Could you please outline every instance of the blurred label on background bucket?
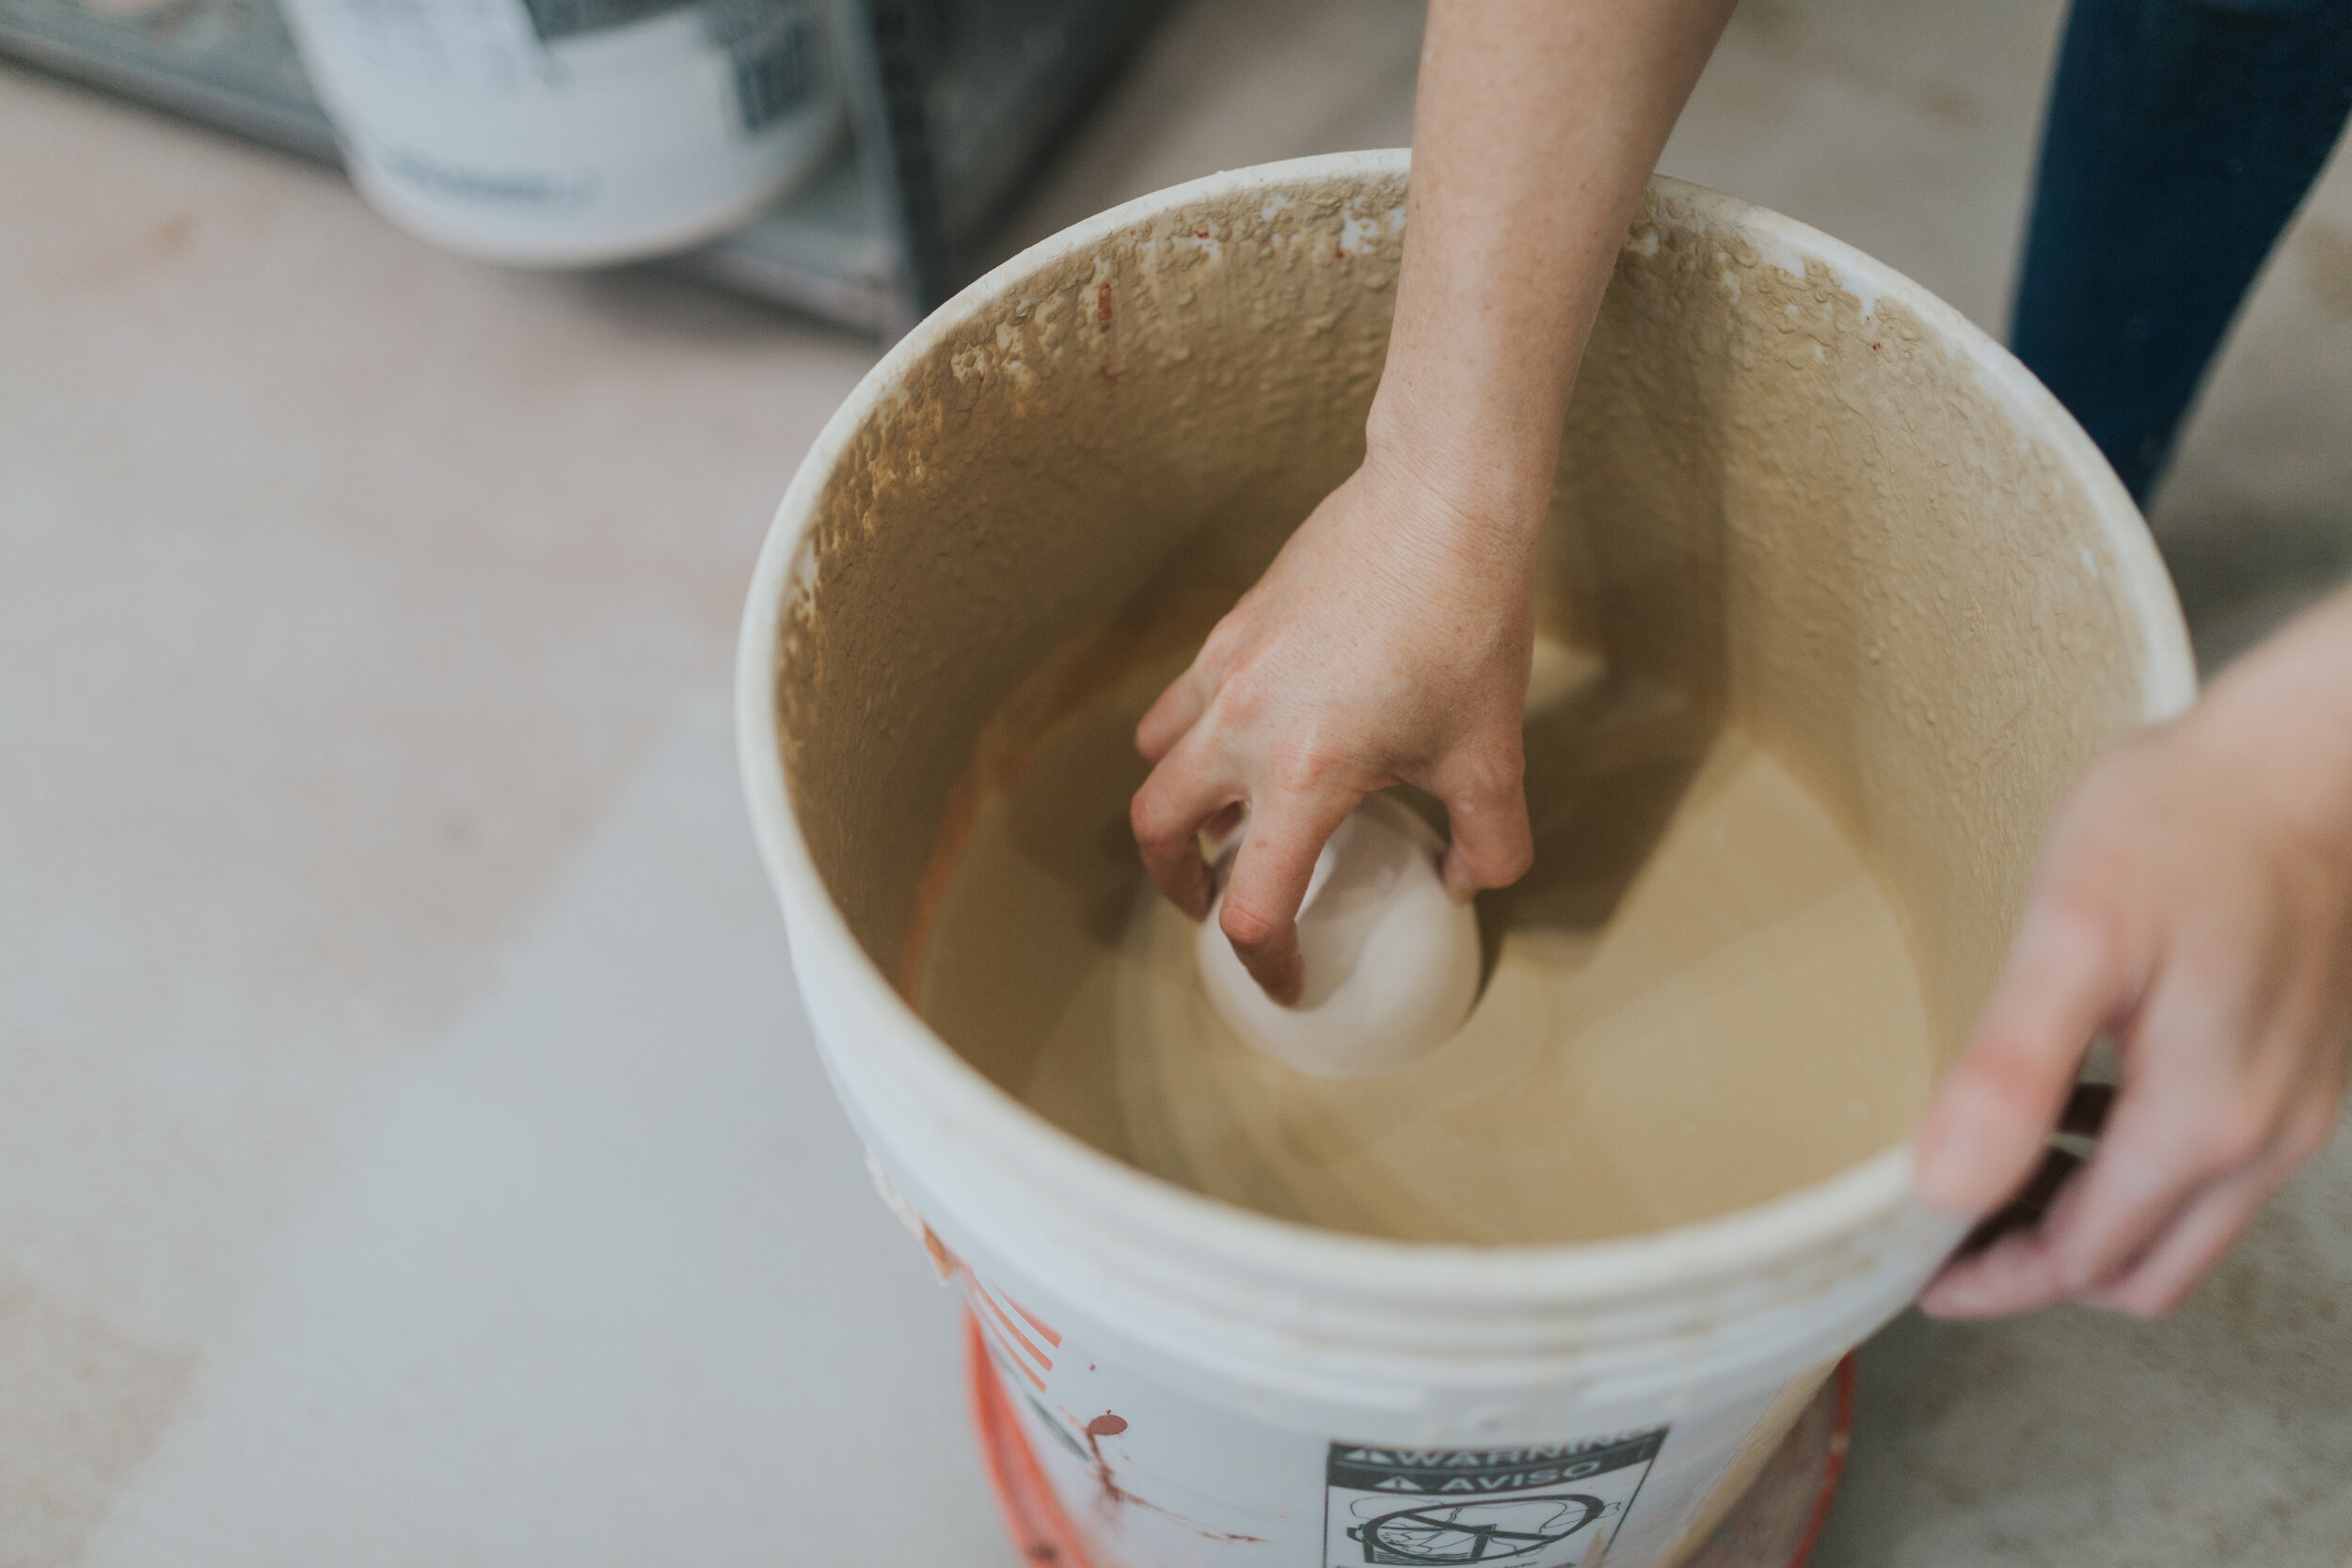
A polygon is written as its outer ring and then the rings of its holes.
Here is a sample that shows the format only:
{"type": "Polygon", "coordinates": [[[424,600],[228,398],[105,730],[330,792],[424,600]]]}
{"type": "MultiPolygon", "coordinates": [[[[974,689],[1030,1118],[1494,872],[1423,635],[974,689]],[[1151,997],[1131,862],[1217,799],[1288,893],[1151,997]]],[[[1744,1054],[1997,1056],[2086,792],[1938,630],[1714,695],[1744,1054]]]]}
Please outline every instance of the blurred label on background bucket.
{"type": "Polygon", "coordinates": [[[745,219],[823,156],[840,119],[817,0],[418,0],[398,6],[360,0],[287,0],[306,65],[336,124],[354,181],[377,209],[423,239],[487,259],[521,264],[577,265],[628,260],[687,245],[745,219]]]}

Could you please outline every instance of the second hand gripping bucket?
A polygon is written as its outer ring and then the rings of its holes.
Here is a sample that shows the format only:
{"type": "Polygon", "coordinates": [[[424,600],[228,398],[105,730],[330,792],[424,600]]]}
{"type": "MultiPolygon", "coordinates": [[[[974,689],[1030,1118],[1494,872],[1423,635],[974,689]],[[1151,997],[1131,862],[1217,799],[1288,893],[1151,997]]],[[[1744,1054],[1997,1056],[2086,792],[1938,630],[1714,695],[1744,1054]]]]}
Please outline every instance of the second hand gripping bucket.
{"type": "MultiPolygon", "coordinates": [[[[1242,585],[1355,462],[1383,360],[1405,220],[1406,153],[1325,157],[1220,174],[1127,204],[1043,242],[969,288],[890,352],[832,420],[793,481],[758,565],[740,648],[739,721],[748,800],[827,1068],[885,1189],[979,1319],[1010,1406],[1094,1568],[1467,1562],[1669,1565],[1705,1537],[1840,1356],[1910,1300],[1959,1234],[1912,1196],[1908,1143],[1760,1206],[1624,1240],[1535,1247],[1410,1243],[1312,1228],[1245,1212],[1159,1180],[1059,1131],[1008,1094],[925,1024],[893,983],[919,935],[927,870],[986,721],[1043,662],[1178,561],[1216,560],[1242,585]]],[[[2108,737],[2185,705],[2194,680],[2177,608],[2142,522],[2086,436],[2012,358],[1934,297],[1823,234],[1720,195],[1661,179],[1629,230],[1565,428],[1538,613],[1611,663],[1707,697],[1787,758],[1855,831],[1906,919],[1940,1064],[1949,1064],[1999,969],[2041,826],[2073,775],[2108,737]]]]}

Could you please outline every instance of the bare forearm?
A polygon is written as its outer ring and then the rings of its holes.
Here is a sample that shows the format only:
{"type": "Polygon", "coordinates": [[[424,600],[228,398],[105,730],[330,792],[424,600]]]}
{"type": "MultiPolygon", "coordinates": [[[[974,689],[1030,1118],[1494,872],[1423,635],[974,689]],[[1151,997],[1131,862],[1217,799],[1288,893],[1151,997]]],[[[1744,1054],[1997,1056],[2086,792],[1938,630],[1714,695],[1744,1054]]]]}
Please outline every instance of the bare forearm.
{"type": "Polygon", "coordinates": [[[1431,6],[1421,69],[1406,250],[1389,362],[1368,431],[1375,461],[1401,464],[1464,515],[1531,530],[1542,514],[1569,388],[1624,232],[1661,150],[1731,9],[1731,0],[1438,0],[1431,6]]]}
{"type": "Polygon", "coordinates": [[[1278,1002],[1296,1000],[1305,979],[1295,920],[1325,841],[1370,792],[1402,783],[1423,789],[1445,805],[1450,839],[1442,874],[1456,897],[1516,881],[1534,856],[1524,796],[1521,716],[1530,666],[1534,542],[1545,509],[1569,384],[1630,215],[1660,149],[1720,29],[1731,0],[1434,0],[1424,50],[1406,238],[1394,331],[1362,467],[1319,505],[1137,727],[1137,748],[1154,770],[1131,805],[1136,838],[1157,886],[1198,919],[1215,894],[1197,839],[1202,826],[1246,814],[1247,830],[1223,890],[1218,924],[1251,974],[1278,1002]]]}

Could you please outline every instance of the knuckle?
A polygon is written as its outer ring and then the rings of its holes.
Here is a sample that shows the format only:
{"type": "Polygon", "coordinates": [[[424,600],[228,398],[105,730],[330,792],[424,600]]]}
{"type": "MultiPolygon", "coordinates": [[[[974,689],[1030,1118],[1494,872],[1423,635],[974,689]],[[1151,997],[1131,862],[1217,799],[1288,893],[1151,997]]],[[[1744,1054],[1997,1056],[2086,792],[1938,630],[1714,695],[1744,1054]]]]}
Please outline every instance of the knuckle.
{"type": "Polygon", "coordinates": [[[2095,1273],[2096,1259],[2087,1257],[2078,1237],[2054,1237],[2045,1224],[2011,1239],[2004,1244],[2012,1247],[2004,1268],[2010,1285],[2010,1309],[2023,1309],[2056,1302],[2079,1293],[2083,1287],[2078,1281],[2095,1273]]]}
{"type": "Polygon", "coordinates": [[[2083,1295],[2096,1289],[2112,1275],[2114,1264],[2108,1243],[2104,1244],[2080,1226],[2068,1227],[2048,1241],[2044,1272],[2046,1291],[2053,1299],[2083,1295]]]}
{"type": "Polygon", "coordinates": [[[2216,1109],[2201,1120],[2191,1137],[2190,1152],[2199,1168],[2211,1175],[2240,1169],[2259,1159],[2269,1146],[2277,1130],[2276,1119],[2253,1104],[2242,1102],[2216,1109]]]}
{"type": "Polygon", "coordinates": [[[2041,1114],[2049,1099],[2057,1074],[2049,1062],[2019,1041],[2004,1038],[1971,1053],[1962,1069],[1973,1096],[2008,1116],[2033,1117],[2041,1114]]]}
{"type": "Polygon", "coordinates": [[[1280,927],[1280,922],[1263,911],[1234,898],[1229,894],[1220,917],[1220,928],[1238,953],[1260,954],[1271,946],[1280,927]]]}
{"type": "Polygon", "coordinates": [[[2339,1117],[2339,1101],[2330,1099],[2313,1101],[2297,1110],[2283,1131],[2279,1148],[2289,1169],[2297,1168],[2316,1158],[2331,1140],[2339,1117]]]}
{"type": "Polygon", "coordinates": [[[1294,797],[1315,798],[1326,791],[1338,771],[1338,760],[1314,737],[1307,736],[1284,736],[1269,743],[1264,760],[1268,783],[1279,793],[1294,797]]]}
{"type": "Polygon", "coordinates": [[[1518,735],[1504,736],[1481,734],[1463,737],[1441,752],[1433,768],[1435,790],[1452,810],[1466,807],[1487,811],[1520,792],[1523,786],[1526,757],[1518,735]]]}
{"type": "Polygon", "coordinates": [[[1523,787],[1525,766],[1524,751],[1518,734],[1467,750],[1461,759],[1462,779],[1461,793],[1470,799],[1487,804],[1518,794],[1523,787]]]}
{"type": "Polygon", "coordinates": [[[1148,850],[1165,849],[1182,840],[1186,834],[1189,826],[1168,802],[1147,789],[1137,793],[1130,803],[1130,828],[1139,846],[1148,850]]]}
{"type": "Polygon", "coordinates": [[[2117,1291],[2105,1303],[2111,1310],[2143,1321],[2153,1321],[2169,1316],[2182,1305],[2187,1292],[2185,1285],[2153,1286],[2135,1284],[2117,1291]]]}
{"type": "Polygon", "coordinates": [[[1211,672],[1230,664],[1237,655],[1248,634],[1250,619],[1244,611],[1245,607],[1238,607],[1219,620],[1206,638],[1191,668],[1196,673],[1211,672]]]}
{"type": "Polygon", "coordinates": [[[1509,851],[1497,857],[1492,872],[1505,885],[1518,880],[1532,870],[1534,859],[1534,850],[1532,842],[1522,834],[1509,851]]]}
{"type": "Polygon", "coordinates": [[[2112,972],[2122,942],[2105,902],[2106,891],[2116,885],[2099,855],[2073,859],[2044,895],[2030,930],[2038,956],[2048,963],[2081,974],[2103,975],[2112,972]]]}
{"type": "Polygon", "coordinates": [[[1518,880],[1532,869],[1535,851],[1531,838],[1524,831],[1500,838],[1487,833],[1472,838],[1464,834],[1458,816],[1453,823],[1455,843],[1467,865],[1484,886],[1506,886],[1518,880]]]}
{"type": "Polygon", "coordinates": [[[2055,1272],[2050,1301],[2074,1300],[2114,1307],[2120,1298],[2145,1288],[2144,1282],[2132,1277],[2141,1256],[2137,1245],[2124,1245],[2118,1256],[2118,1243],[2111,1241],[2095,1251],[2085,1243],[2055,1272]]]}
{"type": "Polygon", "coordinates": [[[1247,728],[1262,723],[1272,710],[1278,695],[1278,687],[1254,662],[1243,661],[1227,671],[1216,686],[1216,703],[1226,720],[1236,726],[1247,728]]]}
{"type": "Polygon", "coordinates": [[[2105,852],[2127,856],[2147,818],[2163,814],[2167,790],[2166,727],[2156,726],[2134,731],[2106,747],[2085,771],[2060,809],[2060,825],[2079,843],[2099,845],[2105,852]]]}

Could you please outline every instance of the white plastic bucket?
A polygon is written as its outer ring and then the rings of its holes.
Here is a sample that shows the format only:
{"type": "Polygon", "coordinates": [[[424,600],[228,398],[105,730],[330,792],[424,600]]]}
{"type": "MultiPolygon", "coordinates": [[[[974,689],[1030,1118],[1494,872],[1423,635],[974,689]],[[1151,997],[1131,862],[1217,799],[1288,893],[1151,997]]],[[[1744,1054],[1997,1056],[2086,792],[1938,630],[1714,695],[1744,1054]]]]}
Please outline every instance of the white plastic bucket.
{"type": "Polygon", "coordinates": [[[516,265],[574,266],[627,261],[676,250],[748,219],[822,159],[841,122],[841,103],[830,74],[818,0],[286,0],[305,65],[335,124],[353,181],[371,203],[403,229],[453,250],[516,265]]]}
{"type": "MultiPolygon", "coordinates": [[[[1382,357],[1403,225],[1406,154],[1365,152],[1225,173],[1112,210],[1025,252],[959,295],[892,350],[828,424],[785,498],[751,591],[738,672],[741,755],[752,813],[828,1069],[892,1199],[970,1298],[1033,1447],[1097,1568],[1468,1560],[1643,1568],[1676,1560],[1728,1504],[1836,1358],[1908,1302],[1958,1234],[1912,1198],[1908,1145],[1766,1204],[1675,1229],[1592,1244],[1502,1248],[1414,1244],[1319,1230],[1250,1213],[1156,1180],[1047,1124],[956,1053],[893,989],[917,921],[927,859],[987,717],[1057,648],[1171,570],[1212,562],[1231,592],[1353,465],[1382,357]]],[[[1908,922],[1937,1047],[1947,1062],[1997,972],[2041,825],[2075,769],[2110,736],[2184,705],[2194,681],[2175,600],[2136,511],[2082,432],[2005,352],[1928,293],[1826,236],[1720,195],[1660,180],[1631,230],[1571,409],[1538,613],[1620,663],[1708,692],[1788,757],[1858,831],[1908,922]]]]}

